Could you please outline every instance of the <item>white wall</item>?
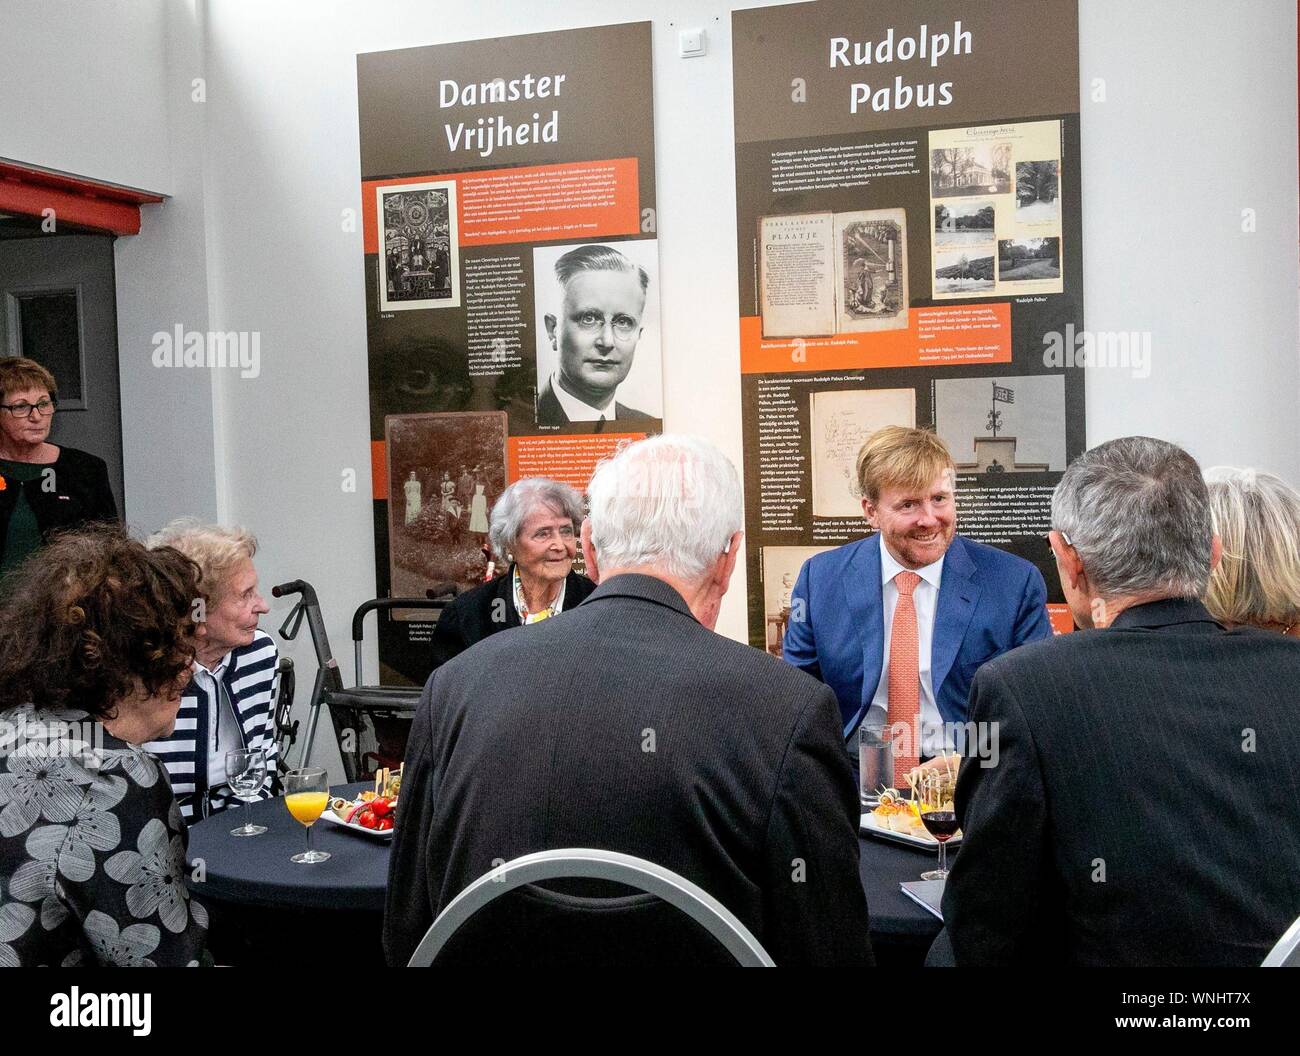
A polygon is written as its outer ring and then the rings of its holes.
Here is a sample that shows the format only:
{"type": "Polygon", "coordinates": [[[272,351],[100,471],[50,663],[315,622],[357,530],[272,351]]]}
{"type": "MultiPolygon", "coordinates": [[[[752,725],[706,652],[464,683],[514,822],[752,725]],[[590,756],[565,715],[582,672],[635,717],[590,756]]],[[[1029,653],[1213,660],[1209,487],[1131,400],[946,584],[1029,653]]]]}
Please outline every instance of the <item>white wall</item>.
{"type": "Polygon", "coordinates": [[[165,6],[178,0],[4,0],[0,5],[0,157],[164,194],[171,191],[170,162],[164,110],[165,6]]]}
{"type": "MultiPolygon", "coordinates": [[[[349,611],[374,591],[361,233],[343,230],[342,213],[360,206],[354,56],[356,52],[645,19],[653,21],[666,427],[703,433],[741,461],[729,11],[738,5],[675,0],[438,3],[416,0],[255,4],[238,0],[176,1],[160,23],[158,2],[53,4],[6,0],[25,39],[6,32],[0,58],[20,65],[0,91],[0,154],[175,193],[137,239],[118,242],[124,396],[142,418],[128,425],[127,489],[141,525],[188,511],[247,523],[259,533],[263,583],[306,577],[320,588],[334,649],[347,656],[349,611]],[[256,379],[157,371],[148,365],[149,335],[176,324],[261,334],[262,372],[256,379]],[[706,27],[711,51],[706,58],[678,60],[675,35],[682,26],[706,27]],[[85,72],[107,39],[118,47],[111,74],[85,72]],[[187,97],[192,76],[206,76],[207,102],[196,106],[187,97]],[[114,125],[149,128],[149,134],[108,135],[114,125]],[[346,469],[358,473],[356,492],[340,487],[346,469]]],[[[1225,5],[1218,0],[1082,0],[1080,16],[1086,320],[1092,330],[1151,331],[1154,359],[1150,379],[1097,370],[1088,379],[1089,443],[1139,431],[1178,440],[1203,461],[1268,466],[1300,482],[1300,353],[1297,348],[1296,8],[1287,0],[1225,5]],[[1240,230],[1244,208],[1256,209],[1257,231],[1240,230]],[[1091,102],[1093,79],[1105,79],[1106,100],[1091,102]]],[[[743,583],[734,584],[719,629],[744,638],[743,583]]],[[[309,683],[314,661],[302,643],[289,647],[309,683]]]]}
{"type": "Polygon", "coordinates": [[[193,79],[203,74],[201,0],[5,0],[0,7],[0,157],[174,197],[164,205],[143,208],[141,234],[115,242],[118,300],[118,337],[122,393],[125,514],[131,525],[149,531],[182,511],[209,518],[216,516],[218,462],[214,446],[213,379],[205,374],[160,371],[152,368],[152,335],[182,322],[188,329],[208,329],[208,290],[203,183],[205,123],[201,106],[193,101],[193,79]]]}
{"type": "Polygon", "coordinates": [[[1297,138],[1296,5],[1288,0],[1260,0],[1228,4],[1207,0],[1085,0],[1080,4],[1085,298],[1085,319],[1093,331],[1150,331],[1153,372],[1143,381],[1122,370],[1090,370],[1086,387],[1089,445],[1136,432],[1168,439],[1185,446],[1205,466],[1223,463],[1271,469],[1300,485],[1300,355],[1297,350],[1297,138]],[[1091,102],[1094,79],[1104,79],[1105,102],[1091,102]],[[1256,231],[1242,230],[1244,209],[1255,210],[1256,231]]]}
{"type": "Polygon", "coordinates": [[[156,133],[164,147],[172,195],[164,205],[143,207],[140,235],[117,239],[118,333],[122,391],[124,469],[128,523],[140,530],[150,532],[181,513],[212,520],[219,516],[219,484],[227,460],[220,446],[217,379],[202,370],[160,370],[154,365],[155,333],[172,334],[178,324],[186,331],[208,331],[212,301],[210,248],[212,240],[205,185],[210,164],[204,85],[204,52],[201,11],[192,0],[172,0],[165,9],[163,29],[167,43],[160,72],[163,126],[156,133]]]}

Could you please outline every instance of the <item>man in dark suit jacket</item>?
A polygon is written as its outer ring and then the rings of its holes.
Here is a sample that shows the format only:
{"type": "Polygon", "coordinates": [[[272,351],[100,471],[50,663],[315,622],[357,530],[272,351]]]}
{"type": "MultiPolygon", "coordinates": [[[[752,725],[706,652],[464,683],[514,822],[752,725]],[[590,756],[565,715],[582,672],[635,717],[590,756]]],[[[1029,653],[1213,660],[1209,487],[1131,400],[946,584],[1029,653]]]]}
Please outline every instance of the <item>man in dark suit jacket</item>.
{"type": "Polygon", "coordinates": [[[858,872],[858,801],[841,745],[835,697],[826,687],[759,651],[712,632],[736,560],[743,521],[740,484],[734,469],[716,449],[695,438],[662,436],[629,446],[598,470],[589,487],[591,513],[581,532],[589,571],[601,570],[599,587],[580,607],[556,619],[494,635],[442,667],[426,685],[411,734],[390,870],[384,945],[389,964],[404,964],[435,917],[462,889],[500,863],[531,852],[564,847],[599,847],[647,858],[690,879],[734,912],[779,964],[870,964],[868,914],[858,872]],[[636,530],[647,521],[664,527],[654,540],[636,530]]]}
{"type": "MultiPolygon", "coordinates": [[[[539,425],[553,426],[570,424],[571,420],[556,394],[552,378],[547,378],[539,392],[537,407],[537,420],[539,425]]],[[[609,419],[621,422],[652,420],[652,416],[616,401],[613,406],[613,412],[609,419]]]]}
{"type": "Polygon", "coordinates": [[[948,936],[957,964],[1257,965],[1300,911],[1300,787],[1295,778],[1300,740],[1300,643],[1259,629],[1227,631],[1214,623],[1198,599],[1220,553],[1199,468],[1188,454],[1163,441],[1134,436],[1100,445],[1071,464],[1054,494],[1051,541],[1067,598],[1081,631],[1018,649],[983,666],[973,679],[972,718],[995,733],[997,760],[966,760],[959,777],[955,806],[964,835],[942,898],[948,936]]]}

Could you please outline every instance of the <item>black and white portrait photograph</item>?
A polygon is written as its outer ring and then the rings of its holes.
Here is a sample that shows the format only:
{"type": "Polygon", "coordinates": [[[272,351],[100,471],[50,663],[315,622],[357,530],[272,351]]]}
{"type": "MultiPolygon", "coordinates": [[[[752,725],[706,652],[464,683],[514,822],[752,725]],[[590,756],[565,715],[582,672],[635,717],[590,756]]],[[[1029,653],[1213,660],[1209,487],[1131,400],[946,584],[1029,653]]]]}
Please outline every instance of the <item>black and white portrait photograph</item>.
{"type": "Polygon", "coordinates": [[[951,250],[935,253],[934,297],[981,296],[991,294],[995,287],[993,245],[989,245],[972,251],[951,250]]]}
{"type": "Polygon", "coordinates": [[[1059,162],[1055,160],[1017,162],[1015,167],[1016,218],[1017,223],[1026,224],[1055,223],[1059,218],[1059,162]]]}
{"type": "Polygon", "coordinates": [[[428,588],[451,582],[467,588],[482,581],[486,562],[481,549],[487,538],[491,505],[506,486],[506,414],[502,412],[451,412],[386,416],[385,428],[389,478],[389,551],[392,593],[396,596],[422,597],[428,588]]]}
{"type": "Polygon", "coordinates": [[[659,316],[657,239],[541,246],[533,249],[537,370],[537,425],[554,428],[578,422],[591,423],[595,431],[642,430],[662,419],[662,382],[659,316]]]}
{"type": "Polygon", "coordinates": [[[958,473],[1002,474],[1007,473],[1058,472],[1066,469],[1065,388],[1062,374],[950,379],[934,381],[935,432],[948,444],[958,473]]]}
{"type": "Polygon", "coordinates": [[[934,236],[933,243],[936,248],[954,249],[981,246],[988,249],[995,240],[996,207],[994,201],[983,199],[939,202],[934,203],[934,236]]]}
{"type": "Polygon", "coordinates": [[[1011,191],[1011,144],[1006,142],[990,142],[964,146],[947,146],[931,150],[931,192],[933,197],[946,197],[1005,194],[1011,191]]]}
{"type": "Polygon", "coordinates": [[[461,303],[456,196],[455,181],[440,181],[382,186],[376,189],[379,232],[379,290],[381,311],[459,307],[461,303]]]}
{"type": "Polygon", "coordinates": [[[998,281],[1003,282],[1017,282],[1059,278],[1061,274],[1060,267],[1060,239],[1056,237],[999,240],[998,245],[998,281]]]}

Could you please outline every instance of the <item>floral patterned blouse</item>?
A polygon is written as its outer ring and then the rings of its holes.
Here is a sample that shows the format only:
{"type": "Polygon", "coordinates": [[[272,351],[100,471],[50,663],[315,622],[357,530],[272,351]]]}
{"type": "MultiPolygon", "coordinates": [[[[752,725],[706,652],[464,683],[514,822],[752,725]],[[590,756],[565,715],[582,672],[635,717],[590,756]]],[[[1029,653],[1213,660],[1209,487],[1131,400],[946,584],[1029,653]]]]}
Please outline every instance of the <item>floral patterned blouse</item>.
{"type": "Polygon", "coordinates": [[[49,712],[26,705],[0,712],[0,967],[50,965],[176,966],[209,963],[205,950],[208,920],[205,908],[191,899],[184,880],[186,828],[164,770],[154,756],[109,734],[101,724],[79,711],[49,712]]]}

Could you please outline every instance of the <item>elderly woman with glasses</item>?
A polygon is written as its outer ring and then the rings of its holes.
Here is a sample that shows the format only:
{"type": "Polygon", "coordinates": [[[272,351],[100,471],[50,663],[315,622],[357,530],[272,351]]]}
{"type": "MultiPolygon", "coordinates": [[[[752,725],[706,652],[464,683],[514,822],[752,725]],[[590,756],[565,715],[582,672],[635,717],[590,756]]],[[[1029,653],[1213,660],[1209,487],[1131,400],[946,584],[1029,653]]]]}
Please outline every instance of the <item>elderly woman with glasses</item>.
{"type": "Polygon", "coordinates": [[[580,496],[569,486],[543,478],[525,478],[505,489],[492,509],[488,535],[499,562],[509,562],[505,574],[456,598],[444,610],[433,634],[433,648],[435,668],[489,635],[508,628],[531,624],[577,606],[596,588],[592,580],[572,570],[583,512],[580,496]]]}
{"type": "Polygon", "coordinates": [[[110,487],[106,463],[98,457],[70,447],[52,444],[48,440],[57,401],[57,385],[51,373],[33,360],[19,357],[0,358],[0,583],[31,554],[47,543],[54,531],[118,518],[116,504],[110,487]]]}

